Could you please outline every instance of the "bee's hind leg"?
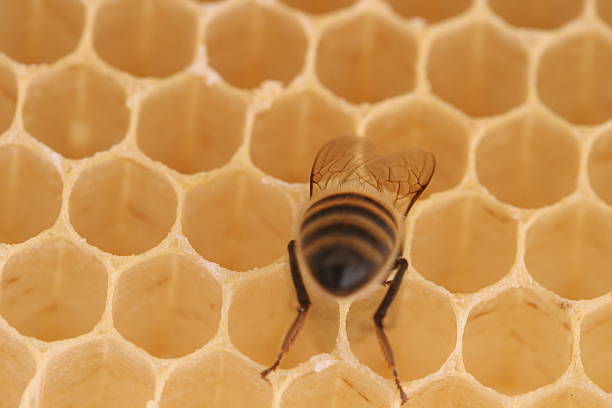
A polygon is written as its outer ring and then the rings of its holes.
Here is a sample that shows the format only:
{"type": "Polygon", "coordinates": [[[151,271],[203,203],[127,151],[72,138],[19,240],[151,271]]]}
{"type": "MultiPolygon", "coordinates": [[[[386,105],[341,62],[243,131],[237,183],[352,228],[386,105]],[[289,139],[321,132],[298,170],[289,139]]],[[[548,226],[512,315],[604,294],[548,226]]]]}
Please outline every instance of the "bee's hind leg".
{"type": "Polygon", "coordinates": [[[279,353],[274,363],[268,368],[261,372],[261,377],[267,380],[267,376],[278,367],[283,357],[287,352],[299,333],[304,323],[306,316],[311,304],[311,302],[302,279],[295,251],[295,241],[293,240],[288,243],[288,250],[291,274],[297,297],[299,304],[296,317],[285,336],[279,353]]]}
{"type": "Polygon", "coordinates": [[[389,279],[390,275],[391,277],[391,272],[399,268],[401,262],[406,260],[403,258],[398,258],[393,265],[389,271],[386,278],[382,283],[382,285],[388,287],[392,284],[394,279],[389,279]]]}
{"type": "Polygon", "coordinates": [[[397,270],[396,274],[390,282],[388,290],[374,315],[374,320],[376,331],[383,354],[388,365],[392,370],[394,379],[402,400],[402,404],[407,401],[407,397],[401,386],[399,379],[391,346],[389,341],[385,333],[383,321],[389,308],[395,297],[400,287],[403,277],[408,266],[408,262],[403,258],[398,258],[394,266],[397,270]]]}

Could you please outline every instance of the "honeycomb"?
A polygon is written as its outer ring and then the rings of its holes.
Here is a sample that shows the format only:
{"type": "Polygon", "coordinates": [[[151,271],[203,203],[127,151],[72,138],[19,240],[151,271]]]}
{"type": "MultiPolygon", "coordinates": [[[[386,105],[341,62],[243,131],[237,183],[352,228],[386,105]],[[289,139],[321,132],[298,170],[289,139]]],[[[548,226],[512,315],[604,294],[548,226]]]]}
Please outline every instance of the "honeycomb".
{"type": "Polygon", "coordinates": [[[401,401],[377,343],[371,318],[385,288],[351,302],[311,293],[314,306],[300,337],[268,383],[258,373],[272,363],[295,312],[296,301],[288,271],[286,246],[308,190],[306,182],[315,152],[326,140],[353,133],[396,148],[421,144],[435,153],[439,167],[428,190],[410,213],[404,251],[411,265],[386,324],[410,407],[612,408],[612,0],[587,0],[0,0],[0,408],[399,407],[401,401]]]}

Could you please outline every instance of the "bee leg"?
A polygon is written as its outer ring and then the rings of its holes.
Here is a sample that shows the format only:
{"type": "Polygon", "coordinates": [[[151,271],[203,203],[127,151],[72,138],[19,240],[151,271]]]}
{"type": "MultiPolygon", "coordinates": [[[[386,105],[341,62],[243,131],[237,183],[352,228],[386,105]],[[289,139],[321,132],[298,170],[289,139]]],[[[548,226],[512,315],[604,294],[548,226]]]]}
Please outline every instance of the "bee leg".
{"type": "Polygon", "coordinates": [[[403,276],[408,266],[406,259],[400,257],[395,264],[397,271],[383,299],[373,317],[376,329],[376,333],[385,359],[388,365],[392,370],[394,379],[402,400],[402,404],[407,401],[407,397],[401,386],[398,375],[391,346],[385,333],[383,321],[389,308],[395,297],[400,287],[403,276]]]}
{"type": "Polygon", "coordinates": [[[288,245],[288,250],[291,274],[297,297],[299,304],[296,317],[285,336],[280,351],[276,360],[269,368],[261,372],[261,378],[266,379],[269,374],[277,368],[280,363],[282,358],[287,352],[299,333],[304,323],[306,316],[311,304],[311,302],[303,282],[299,268],[295,251],[295,241],[291,240],[288,245]]]}
{"type": "MultiPolygon", "coordinates": [[[[401,261],[405,259],[401,258],[398,258],[390,270],[388,276],[387,274],[387,278],[388,278],[392,271],[399,268],[400,264],[401,261]]],[[[394,279],[385,279],[382,284],[384,284],[382,285],[388,287],[392,284],[393,280],[394,279]]]]}

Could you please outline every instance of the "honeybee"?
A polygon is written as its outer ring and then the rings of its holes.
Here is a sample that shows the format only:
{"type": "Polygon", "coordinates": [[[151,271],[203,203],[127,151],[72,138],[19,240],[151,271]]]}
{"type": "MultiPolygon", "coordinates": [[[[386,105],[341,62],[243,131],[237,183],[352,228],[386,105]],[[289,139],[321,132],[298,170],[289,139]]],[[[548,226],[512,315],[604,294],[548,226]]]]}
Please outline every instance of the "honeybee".
{"type": "Polygon", "coordinates": [[[424,150],[414,149],[387,154],[379,154],[373,145],[361,138],[343,137],[327,143],[320,149],[313,163],[310,179],[310,199],[304,208],[293,239],[287,244],[291,275],[299,305],[296,317],[285,336],[278,357],[272,365],[260,373],[264,379],[276,369],[301,330],[311,304],[302,276],[302,270],[325,292],[338,298],[352,296],[375,284],[387,285],[388,289],[373,317],[375,329],[385,359],[391,370],[403,403],[408,399],[401,386],[391,347],[384,329],[384,318],[400,287],[402,279],[408,267],[408,262],[403,256],[404,221],[411,207],[430,182],[435,169],[435,160],[432,154],[424,150]],[[388,279],[395,269],[394,278],[388,279]]]}

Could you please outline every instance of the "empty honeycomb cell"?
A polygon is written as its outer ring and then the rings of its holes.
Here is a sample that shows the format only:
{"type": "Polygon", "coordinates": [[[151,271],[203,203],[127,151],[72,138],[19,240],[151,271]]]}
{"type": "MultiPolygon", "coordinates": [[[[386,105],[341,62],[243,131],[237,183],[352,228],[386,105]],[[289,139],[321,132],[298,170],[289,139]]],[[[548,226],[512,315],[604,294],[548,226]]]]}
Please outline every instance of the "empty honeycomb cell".
{"type": "Polygon", "coordinates": [[[227,162],[241,144],[245,119],[246,101],[244,97],[219,85],[208,85],[203,78],[195,75],[185,75],[177,81],[161,87],[152,92],[143,102],[140,111],[137,134],[139,147],[150,157],[182,173],[190,174],[219,167],[227,162]]]}
{"type": "Polygon", "coordinates": [[[414,266],[421,275],[453,292],[467,293],[476,291],[499,280],[509,272],[515,260],[517,222],[503,208],[476,195],[462,195],[437,203],[423,212],[416,221],[410,257],[414,266]]]}
{"type": "Polygon", "coordinates": [[[373,103],[412,91],[415,85],[416,43],[413,34],[405,28],[379,16],[363,13],[330,26],[322,33],[317,49],[316,62],[316,72],[321,82],[334,93],[352,103],[373,103]]]}
{"type": "Polygon", "coordinates": [[[609,130],[598,137],[591,150],[588,163],[589,176],[592,187],[603,200],[610,205],[612,205],[612,186],[610,183],[610,174],[612,174],[612,149],[612,130],[609,130]]]}
{"type": "Polygon", "coordinates": [[[535,113],[526,113],[511,118],[490,127],[479,144],[476,153],[476,161],[478,176],[481,183],[500,200],[519,207],[535,208],[553,204],[576,189],[579,166],[579,150],[577,141],[573,138],[571,130],[557,120],[535,113]]]}
{"type": "Polygon", "coordinates": [[[278,100],[267,110],[259,113],[255,119],[251,144],[251,154],[254,164],[267,173],[288,182],[307,182],[310,176],[310,172],[315,155],[323,144],[339,136],[355,134],[354,125],[351,117],[330,100],[311,90],[291,94],[278,100]]]}
{"type": "Polygon", "coordinates": [[[183,232],[197,252],[205,258],[231,270],[242,271],[269,264],[283,254],[289,239],[292,223],[292,216],[290,204],[281,187],[265,183],[252,174],[241,170],[228,173],[195,187],[188,192],[185,203],[182,220],[183,232]]]}
{"type": "Polygon", "coordinates": [[[470,7],[472,0],[451,0],[453,1],[444,0],[385,0],[393,9],[397,13],[403,17],[408,18],[422,18],[431,23],[450,18],[461,13],[470,7]]]}
{"type": "Polygon", "coordinates": [[[612,336],[612,304],[608,303],[586,316],[582,322],[581,333],[581,356],[583,366],[588,377],[603,390],[608,393],[612,393],[612,355],[610,343],[612,336]]]}
{"type": "Polygon", "coordinates": [[[576,387],[562,387],[564,388],[554,390],[550,392],[544,397],[539,399],[534,404],[525,405],[525,408],[612,408],[612,400],[603,398],[589,391],[576,387]]]}
{"type": "Polygon", "coordinates": [[[206,29],[205,42],[210,66],[220,74],[229,83],[240,88],[254,88],[266,80],[275,80],[287,83],[300,73],[304,65],[307,39],[299,22],[291,15],[272,6],[254,1],[249,1],[218,12],[206,29]]]}
{"type": "Polygon", "coordinates": [[[599,16],[606,22],[611,26],[612,26],[612,3],[608,0],[597,0],[597,11],[599,16]]]}
{"type": "Polygon", "coordinates": [[[109,407],[123,408],[144,407],[148,401],[153,399],[155,378],[149,364],[116,340],[111,339],[97,338],[73,346],[53,356],[46,367],[40,393],[40,408],[90,407],[94,408],[109,407]]]}
{"type": "Polygon", "coordinates": [[[7,130],[11,124],[14,116],[17,96],[17,86],[15,76],[9,68],[0,64],[0,134],[7,130]]]}
{"type": "Polygon", "coordinates": [[[82,2],[77,0],[24,0],[20,1],[8,0],[0,0],[0,51],[21,63],[51,63],[72,51],[77,45],[80,39],[84,23],[84,8],[82,2]]]}
{"type": "Polygon", "coordinates": [[[0,395],[2,396],[0,402],[0,407],[5,408],[19,408],[22,394],[34,374],[36,367],[36,363],[30,351],[20,342],[12,336],[4,329],[4,328],[0,328],[0,395]]]}
{"type": "MultiPolygon", "coordinates": [[[[258,363],[268,367],[274,362],[280,350],[283,339],[295,317],[298,304],[288,266],[259,273],[258,277],[243,284],[235,291],[229,317],[229,333],[233,344],[243,353],[258,363]]],[[[318,291],[309,290],[312,305],[303,328],[292,346],[281,362],[280,368],[291,368],[317,354],[333,352],[339,327],[337,303],[329,296],[321,296],[318,291]]]]}
{"type": "Polygon", "coordinates": [[[328,13],[349,7],[356,2],[354,0],[279,0],[290,6],[312,14],[321,14],[328,13]]]}
{"type": "Polygon", "coordinates": [[[192,62],[196,48],[197,17],[194,11],[183,2],[171,0],[116,0],[102,2],[96,14],[95,24],[93,28],[93,38],[95,50],[107,62],[118,69],[140,77],[166,77],[183,69],[192,62]]]}
{"type": "Polygon", "coordinates": [[[155,246],[166,237],[176,217],[177,198],[171,185],[163,176],[130,159],[114,158],[82,171],[72,189],[70,200],[70,219],[75,230],[91,244],[115,255],[130,255],[143,252],[155,246]]]}
{"type": "Polygon", "coordinates": [[[433,92],[470,115],[478,117],[501,114],[522,103],[527,96],[527,54],[518,41],[510,32],[503,31],[487,22],[474,22],[443,33],[434,39],[428,56],[427,73],[433,92]]]}
{"type": "Polygon", "coordinates": [[[53,341],[77,336],[89,332],[99,321],[105,308],[107,287],[107,275],[105,267],[96,257],[84,251],[64,238],[53,238],[40,242],[33,246],[27,247],[13,255],[3,268],[0,292],[0,312],[10,325],[25,335],[32,336],[45,341],[53,341]]]}
{"type": "Polygon", "coordinates": [[[234,355],[226,352],[219,351],[196,357],[178,366],[170,375],[164,387],[161,398],[158,404],[160,408],[196,408],[200,407],[213,408],[239,408],[243,407],[262,408],[269,408],[272,403],[272,390],[269,383],[261,379],[258,371],[234,355]]]}
{"type": "Polygon", "coordinates": [[[538,218],[527,232],[525,262],[531,276],[542,285],[560,295],[572,299],[584,299],[593,298],[608,293],[612,288],[612,275],[610,271],[612,264],[612,210],[589,202],[577,201],[556,209],[538,218]]]}
{"type": "Polygon", "coordinates": [[[493,0],[488,0],[490,7],[500,16],[508,22],[516,26],[538,29],[554,29],[575,18],[580,14],[583,4],[583,0],[542,0],[538,1],[522,0],[515,1],[493,0]]]}
{"type": "Polygon", "coordinates": [[[433,177],[424,194],[428,196],[432,193],[450,189],[457,185],[463,178],[466,170],[468,158],[468,129],[464,119],[449,109],[431,101],[412,99],[391,106],[372,118],[366,128],[366,137],[374,141],[377,145],[386,146],[395,150],[419,146],[424,147],[432,152],[436,159],[436,169],[433,177]]]}
{"type": "Polygon", "coordinates": [[[463,379],[456,377],[448,377],[423,386],[410,396],[405,408],[502,408],[503,406],[497,397],[491,392],[485,392],[479,387],[463,379]]]}
{"type": "Polygon", "coordinates": [[[583,125],[595,125],[612,118],[612,93],[608,91],[612,86],[612,70],[608,69],[612,64],[612,41],[607,36],[595,29],[588,29],[575,32],[551,44],[544,52],[540,60],[537,77],[537,90],[542,101],[552,110],[566,119],[576,124],[583,125]]]}
{"type": "Polygon", "coordinates": [[[463,357],[466,369],[483,384],[507,395],[521,394],[555,382],[565,371],[571,360],[572,337],[567,314],[561,305],[546,297],[539,295],[528,289],[514,288],[505,291],[496,297],[478,305],[471,310],[466,326],[463,339],[463,357]]]}
{"type": "Polygon", "coordinates": [[[341,363],[337,363],[322,371],[307,374],[296,381],[284,392],[280,406],[282,408],[306,408],[315,407],[352,408],[386,408],[390,406],[392,400],[396,396],[389,391],[396,389],[383,387],[380,383],[374,382],[366,373],[356,370],[341,363]]]}
{"type": "MultiPolygon", "coordinates": [[[[408,280],[403,282],[400,292],[391,306],[385,320],[385,329],[392,347],[401,381],[405,381],[423,377],[438,370],[446,360],[455,347],[456,339],[456,318],[452,308],[447,299],[418,281],[408,280]]],[[[360,361],[368,366],[384,377],[392,378],[392,373],[385,361],[375,331],[373,316],[387,290],[382,286],[365,299],[352,304],[347,322],[347,331],[351,348],[360,361]]]]}
{"type": "Polygon", "coordinates": [[[173,254],[160,256],[137,265],[123,272],[120,276],[113,303],[113,319],[116,328],[126,339],[141,347],[154,356],[162,358],[173,358],[183,356],[192,352],[207,343],[216,332],[220,318],[221,296],[220,287],[208,271],[195,261],[180,255],[173,254]]]}
{"type": "Polygon", "coordinates": [[[52,164],[27,148],[16,145],[5,145],[0,147],[0,243],[18,243],[33,237],[54,224],[59,214],[62,198],[62,189],[63,185],[60,175],[52,164]]]}
{"type": "Polygon", "coordinates": [[[64,156],[74,159],[90,156],[99,151],[105,150],[123,139],[128,127],[129,117],[124,90],[111,78],[95,71],[91,68],[77,65],[43,75],[35,79],[30,85],[26,98],[23,115],[26,130],[33,136],[64,156]]]}

